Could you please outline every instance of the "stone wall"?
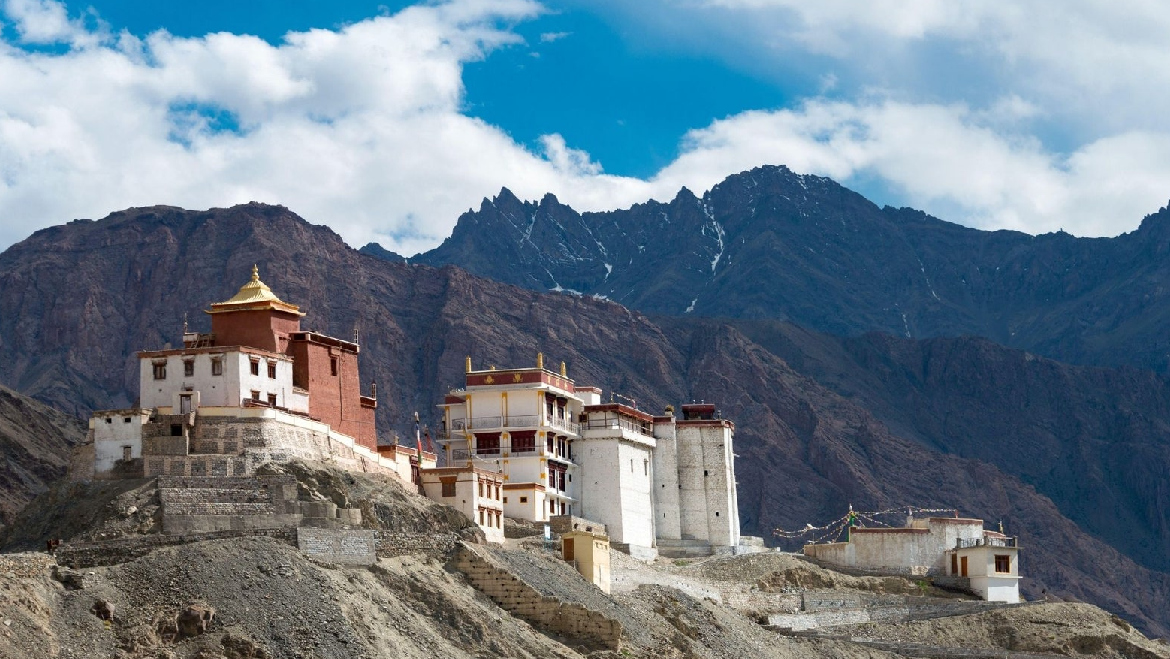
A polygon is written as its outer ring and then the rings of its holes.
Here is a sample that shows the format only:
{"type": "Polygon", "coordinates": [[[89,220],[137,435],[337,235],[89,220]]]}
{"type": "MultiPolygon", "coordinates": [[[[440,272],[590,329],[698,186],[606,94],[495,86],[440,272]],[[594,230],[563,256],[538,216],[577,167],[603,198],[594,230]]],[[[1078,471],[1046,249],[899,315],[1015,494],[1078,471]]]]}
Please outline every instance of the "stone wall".
{"type": "Polygon", "coordinates": [[[591,648],[615,651],[620,649],[623,628],[620,622],[574,602],[567,602],[555,597],[543,595],[495,561],[485,549],[462,543],[456,551],[455,566],[468,577],[469,582],[508,612],[553,635],[563,637],[591,648]]]}
{"type": "Polygon", "coordinates": [[[459,544],[461,540],[460,536],[454,533],[421,533],[379,530],[374,532],[376,543],[377,556],[384,558],[412,554],[425,554],[435,556],[446,556],[451,554],[459,544]]]}
{"type": "Polygon", "coordinates": [[[56,551],[57,560],[59,564],[77,569],[81,568],[119,564],[145,555],[159,548],[209,540],[245,536],[254,536],[261,535],[278,539],[291,545],[295,545],[295,529],[284,528],[264,530],[232,531],[182,535],[166,535],[158,534],[137,536],[113,540],[85,543],[63,543],[56,551]]]}
{"type": "Polygon", "coordinates": [[[169,424],[146,424],[162,428],[148,438],[144,429],[143,451],[145,476],[238,477],[252,475],[259,466],[269,462],[281,463],[296,460],[325,462],[349,471],[395,474],[396,470],[382,464],[376,453],[355,449],[352,441],[329,432],[323,424],[284,418],[196,415],[189,437],[169,437],[169,424]]]}

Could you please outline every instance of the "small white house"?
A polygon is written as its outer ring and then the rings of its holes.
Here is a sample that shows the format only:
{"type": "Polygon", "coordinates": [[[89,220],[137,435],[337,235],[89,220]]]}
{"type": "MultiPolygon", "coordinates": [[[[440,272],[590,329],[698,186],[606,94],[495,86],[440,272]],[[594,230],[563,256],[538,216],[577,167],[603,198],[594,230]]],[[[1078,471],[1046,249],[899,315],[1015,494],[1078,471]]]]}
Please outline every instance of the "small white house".
{"type": "Polygon", "coordinates": [[[969,578],[972,590],[978,593],[987,601],[1013,603],[1020,601],[1019,586],[1018,546],[1015,539],[993,532],[987,532],[985,537],[972,541],[960,541],[954,549],[947,550],[947,575],[969,578]]]}
{"type": "Polygon", "coordinates": [[[121,409],[95,412],[88,423],[94,445],[94,470],[98,475],[111,472],[120,465],[126,465],[135,460],[141,459],[143,426],[150,419],[150,411],[139,409],[121,409]]]}

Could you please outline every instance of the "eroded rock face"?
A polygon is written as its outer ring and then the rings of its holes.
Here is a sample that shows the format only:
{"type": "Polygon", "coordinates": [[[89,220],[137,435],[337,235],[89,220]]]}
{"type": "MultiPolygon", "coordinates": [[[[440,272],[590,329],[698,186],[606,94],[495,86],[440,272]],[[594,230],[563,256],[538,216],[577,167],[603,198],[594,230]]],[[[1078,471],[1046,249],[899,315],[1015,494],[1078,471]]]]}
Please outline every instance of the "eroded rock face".
{"type": "MultiPolygon", "coordinates": [[[[980,231],[943,221],[911,209],[882,208],[827,178],[796,174],[785,167],[765,166],[730,176],[701,197],[684,188],[669,202],[648,201],[623,210],[581,214],[548,194],[538,202],[523,202],[507,189],[462,216],[443,245],[410,259],[410,263],[459,266],[481,276],[540,291],[570,289],[585,295],[598,295],[653,314],[786,320],[823,332],[851,335],[871,331],[914,337],[974,335],[1074,363],[1142,366],[1165,372],[1170,367],[1161,329],[1170,324],[1170,305],[1165,304],[1170,277],[1170,265],[1164,257],[1170,247],[1170,210],[1163,209],[1145,218],[1138,230],[1112,239],[1076,238],[1064,232],[1037,236],[1008,231],[980,231]]],[[[362,251],[398,263],[402,257],[370,244],[362,251]]]]}

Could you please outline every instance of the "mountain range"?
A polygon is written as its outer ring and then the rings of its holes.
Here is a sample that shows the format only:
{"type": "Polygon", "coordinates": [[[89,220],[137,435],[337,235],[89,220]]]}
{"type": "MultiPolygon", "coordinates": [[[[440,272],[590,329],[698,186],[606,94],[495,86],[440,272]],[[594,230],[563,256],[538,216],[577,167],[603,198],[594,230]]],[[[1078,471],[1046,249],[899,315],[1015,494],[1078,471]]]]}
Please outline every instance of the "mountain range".
{"type": "MultiPolygon", "coordinates": [[[[912,209],[880,207],[828,178],[796,174],[784,167],[768,166],[733,175],[699,197],[684,187],[671,202],[649,201],[624,210],[579,213],[548,194],[538,202],[523,202],[506,189],[460,217],[451,236],[436,248],[408,261],[435,266],[454,264],[487,278],[541,291],[568,291],[603,297],[651,314],[785,320],[829,334],[852,335],[873,331],[914,338],[973,335],[1070,363],[1148,368],[1164,373],[1170,368],[1170,342],[1164,330],[1170,323],[1170,210],[1164,208],[1145,218],[1137,230],[1114,238],[1078,238],[1064,232],[1035,236],[1013,231],[981,231],[942,221],[912,209]]],[[[376,245],[366,245],[364,252],[395,261],[403,258],[376,245]]]]}
{"type": "MultiPolygon", "coordinates": [[[[1070,365],[974,337],[911,339],[862,332],[864,318],[846,313],[853,301],[830,298],[848,285],[821,287],[822,306],[855,326],[837,336],[775,319],[799,314],[716,313],[683,294],[683,308],[646,315],[568,278],[555,280],[562,290],[577,287],[581,295],[541,292],[469,274],[464,268],[388,260],[353,250],[328,228],[312,225],[281,206],[253,205],[193,212],[171,207],[138,208],[42,230],[0,255],[0,348],[12,358],[0,361],[0,383],[71,414],[134,404],[137,386],[134,352],[178,343],[184,324],[204,330],[206,305],[232,296],[257,262],[263,279],[283,298],[303,306],[304,327],[360,340],[363,378],[377,382],[382,441],[407,431],[413,410],[436,422],[435,403],[461,382],[465,355],[478,365],[524,366],[540,351],[555,363],[564,360],[575,381],[636,398],[645,410],[699,399],[714,402],[735,422],[740,505],[745,532],[765,535],[839,517],[849,504],[866,511],[911,505],[950,508],[1003,524],[1025,546],[1025,593],[1089,600],[1123,615],[1154,635],[1170,634],[1165,472],[1170,396],[1161,377],[1148,369],[1070,365]]],[[[638,291],[638,301],[665,299],[679,292],[688,273],[682,247],[639,270],[658,292],[638,291]]],[[[757,279],[754,294],[763,300],[796,293],[773,290],[814,278],[792,262],[788,280],[757,279]]],[[[729,248],[726,254],[695,252],[695,263],[713,265],[718,279],[744,263],[744,252],[729,248]]],[[[862,199],[822,179],[826,193],[807,207],[834,209],[833,195],[862,199]]],[[[40,450],[62,464],[69,442],[46,442],[40,450]]],[[[483,244],[479,249],[505,263],[513,256],[501,245],[483,244]]],[[[773,232],[792,243],[808,240],[781,226],[773,232]]],[[[550,239],[534,227],[529,239],[547,248],[550,239]]],[[[730,220],[719,219],[724,245],[730,245],[730,220]]],[[[613,231],[630,235],[647,228],[636,223],[613,231]]],[[[803,224],[814,228],[831,223],[825,216],[803,224]]],[[[796,176],[776,168],[780,180],[796,176]]],[[[652,247],[666,250],[666,236],[652,247]]]]}

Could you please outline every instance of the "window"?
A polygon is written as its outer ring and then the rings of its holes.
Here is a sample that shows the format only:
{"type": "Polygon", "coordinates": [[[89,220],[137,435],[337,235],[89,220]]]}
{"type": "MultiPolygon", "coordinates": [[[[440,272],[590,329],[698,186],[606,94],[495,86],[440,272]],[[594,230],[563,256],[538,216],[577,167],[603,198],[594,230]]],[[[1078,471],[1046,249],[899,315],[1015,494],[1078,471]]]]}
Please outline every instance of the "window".
{"type": "Polygon", "coordinates": [[[277,375],[277,366],[275,362],[267,362],[267,373],[269,379],[276,379],[277,375]]]}
{"type": "Polygon", "coordinates": [[[183,434],[183,430],[182,425],[178,424],[172,424],[170,428],[170,436],[181,437],[183,434]]]}
{"type": "Polygon", "coordinates": [[[535,439],[536,431],[515,431],[511,433],[511,449],[513,453],[535,452],[536,448],[535,439]]]}
{"type": "Polygon", "coordinates": [[[330,359],[331,373],[332,376],[338,376],[338,361],[337,357],[332,357],[331,355],[330,359]]]}
{"type": "Polygon", "coordinates": [[[254,359],[250,361],[250,371],[253,376],[259,376],[259,361],[254,359]]]}
{"type": "Polygon", "coordinates": [[[251,397],[253,401],[257,401],[257,403],[260,399],[260,392],[256,390],[252,390],[254,391],[251,391],[251,397]]]}
{"type": "Polygon", "coordinates": [[[644,475],[648,476],[648,460],[643,460],[644,466],[644,475]]]}
{"type": "Polygon", "coordinates": [[[528,497],[524,496],[521,496],[520,499],[520,503],[527,503],[528,501],[528,497]]]}
{"type": "Polygon", "coordinates": [[[123,423],[131,423],[132,419],[131,417],[124,417],[123,421],[125,422],[123,423]]]}
{"type": "Polygon", "coordinates": [[[189,377],[194,376],[194,360],[184,360],[184,376],[189,377]]]}
{"type": "Polygon", "coordinates": [[[549,503],[549,511],[555,514],[556,510],[556,504],[555,502],[550,500],[549,503]]]}
{"type": "Polygon", "coordinates": [[[456,481],[453,479],[449,479],[441,481],[442,487],[441,497],[456,497],[456,481]]]}
{"type": "Polygon", "coordinates": [[[167,377],[166,361],[163,362],[155,362],[153,365],[153,376],[155,380],[165,380],[167,377]]]}
{"type": "Polygon", "coordinates": [[[273,408],[277,407],[277,396],[274,394],[267,394],[268,405],[273,408]]]}
{"type": "Polygon", "coordinates": [[[127,462],[132,459],[132,447],[128,445],[124,445],[122,448],[122,460],[127,462]]]}
{"type": "Polygon", "coordinates": [[[211,374],[214,376],[222,376],[223,372],[223,360],[220,358],[213,358],[211,365],[211,374]]]}
{"type": "Polygon", "coordinates": [[[707,475],[708,477],[708,470],[704,470],[703,474],[705,478],[707,475]]]}
{"type": "Polygon", "coordinates": [[[111,417],[107,417],[104,421],[108,424],[112,424],[112,419],[111,417]]]}
{"type": "Polygon", "coordinates": [[[478,513],[478,522],[480,525],[484,525],[485,521],[484,520],[484,510],[479,508],[478,513]]]}
{"type": "Polygon", "coordinates": [[[955,575],[958,574],[958,558],[957,554],[951,553],[951,575],[955,575]]]}
{"type": "Polygon", "coordinates": [[[480,481],[479,483],[478,481],[478,494],[481,498],[485,496],[484,490],[485,486],[484,482],[480,481]]]}
{"type": "Polygon", "coordinates": [[[995,561],[995,571],[998,573],[1011,573],[1010,560],[1010,555],[995,555],[994,559],[995,561]]]}
{"type": "Polygon", "coordinates": [[[503,503],[506,504],[508,503],[508,497],[503,497],[503,503]]]}

